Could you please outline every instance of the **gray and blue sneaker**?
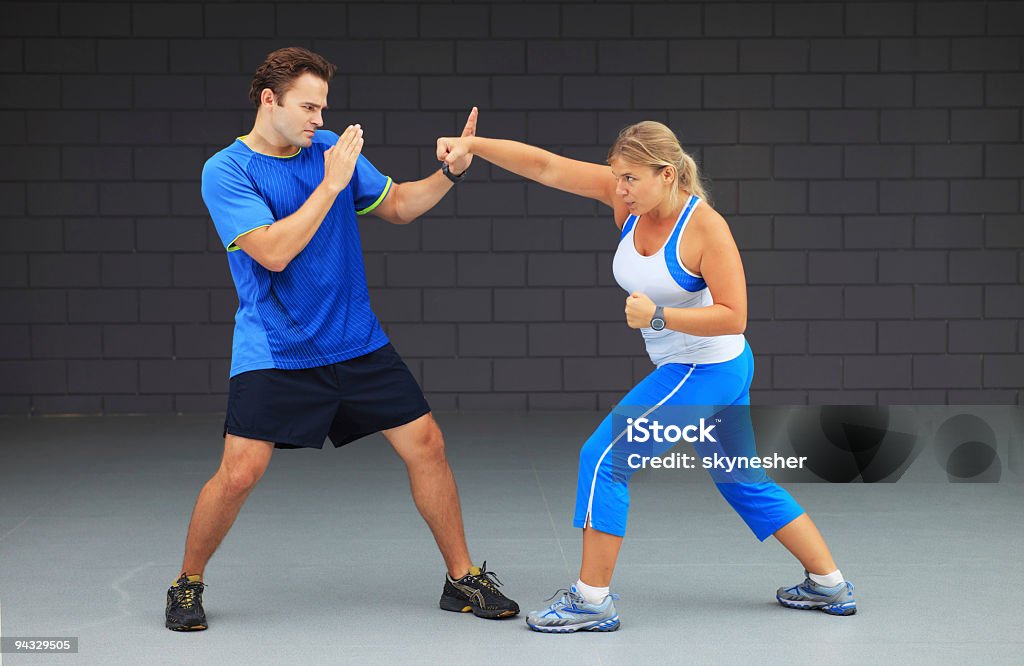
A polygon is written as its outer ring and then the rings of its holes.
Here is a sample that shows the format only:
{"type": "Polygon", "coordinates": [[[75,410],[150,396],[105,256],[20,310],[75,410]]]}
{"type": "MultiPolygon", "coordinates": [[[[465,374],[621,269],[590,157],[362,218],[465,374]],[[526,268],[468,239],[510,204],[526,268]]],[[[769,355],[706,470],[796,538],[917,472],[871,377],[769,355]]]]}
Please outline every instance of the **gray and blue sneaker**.
{"type": "Polygon", "coordinates": [[[810,579],[805,569],[805,579],[800,585],[779,588],[777,592],[777,599],[780,604],[788,608],[811,610],[820,610],[829,614],[843,616],[856,614],[856,602],[852,593],[854,589],[853,583],[846,581],[835,587],[830,588],[819,585],[810,579]]]}
{"type": "Polygon", "coordinates": [[[613,601],[620,597],[616,594],[609,594],[599,605],[586,602],[573,585],[567,590],[563,589],[556,592],[549,600],[561,593],[561,598],[545,609],[529,613],[526,622],[531,630],[548,633],[571,633],[579,631],[615,631],[620,627],[619,617],[613,601]]]}

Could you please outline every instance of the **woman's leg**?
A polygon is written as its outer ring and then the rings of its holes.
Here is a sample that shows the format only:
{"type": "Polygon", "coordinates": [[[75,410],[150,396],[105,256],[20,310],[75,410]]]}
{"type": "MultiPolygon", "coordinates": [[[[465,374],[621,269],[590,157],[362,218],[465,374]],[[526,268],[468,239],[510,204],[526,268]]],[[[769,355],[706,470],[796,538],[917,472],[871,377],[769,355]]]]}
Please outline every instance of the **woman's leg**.
{"type": "Polygon", "coordinates": [[[721,495],[737,513],[759,540],[763,541],[772,535],[780,532],[804,515],[804,510],[789,493],[768,476],[764,469],[751,467],[748,461],[758,456],[748,405],[733,405],[722,410],[716,417],[722,419],[717,428],[718,441],[713,443],[698,443],[693,446],[701,458],[716,456],[732,462],[736,466],[731,471],[722,467],[710,467],[708,471],[721,495]]]}
{"type": "Polygon", "coordinates": [[[829,552],[816,528],[792,496],[768,476],[763,469],[740,465],[758,456],[754,432],[750,416],[749,391],[754,372],[753,355],[748,345],[740,356],[728,362],[699,366],[691,389],[698,391],[697,396],[710,404],[725,405],[716,415],[718,439],[714,442],[695,443],[694,448],[700,458],[716,455],[737,462],[734,470],[710,467],[709,472],[721,494],[762,542],[773,534],[803,562],[805,558],[817,568],[832,563],[829,552]]]}
{"type": "Polygon", "coordinates": [[[605,587],[609,585],[625,531],[629,504],[628,482],[634,471],[628,461],[630,453],[651,454],[651,444],[630,443],[626,430],[628,418],[646,416],[650,419],[656,419],[661,408],[679,394],[690,375],[691,366],[667,365],[655,370],[626,395],[612,413],[605,418],[581,449],[574,526],[583,529],[583,553],[580,580],[590,586],[605,587]]]}
{"type": "Polygon", "coordinates": [[[837,567],[825,542],[818,529],[808,515],[804,513],[774,533],[775,538],[795,556],[809,573],[824,575],[837,571],[837,567]]]}
{"type": "Polygon", "coordinates": [[[802,563],[807,573],[807,579],[797,585],[780,587],[776,594],[777,601],[784,607],[803,610],[820,610],[831,615],[846,616],[857,614],[857,605],[853,593],[854,586],[841,575],[820,533],[807,514],[803,514],[775,532],[774,536],[802,563]]]}
{"type": "Polygon", "coordinates": [[[635,470],[629,465],[629,457],[631,453],[651,454],[650,446],[632,442],[627,435],[629,418],[657,417],[657,410],[678,392],[688,377],[692,366],[669,366],[658,368],[627,394],[611,414],[605,418],[583,446],[580,453],[574,526],[583,529],[583,553],[579,580],[573,590],[546,608],[529,613],[526,620],[530,629],[550,633],[572,633],[578,631],[615,631],[619,626],[619,616],[614,604],[615,595],[610,595],[608,590],[625,531],[629,502],[628,481],[635,470]]]}
{"type": "MultiPolygon", "coordinates": [[[[819,610],[834,615],[852,615],[857,611],[852,585],[845,580],[833,561],[831,554],[816,526],[789,493],[767,476],[762,469],[748,469],[729,473],[712,470],[711,474],[720,492],[761,541],[773,535],[804,565],[809,579],[795,586],[778,588],[776,597],[780,604],[789,608],[819,610]]],[[[722,429],[721,448],[726,456],[748,458],[757,455],[748,413],[741,407],[732,407],[725,411],[724,423],[731,423],[732,427],[722,429]]]]}
{"type": "Polygon", "coordinates": [[[609,587],[617,558],[623,539],[623,537],[599,531],[591,527],[583,529],[583,554],[579,577],[580,581],[594,587],[609,587]]]}
{"type": "Polygon", "coordinates": [[[697,421],[700,416],[711,416],[713,405],[728,404],[746,390],[741,385],[746,378],[746,365],[737,370],[731,366],[721,378],[693,365],[669,364],[655,370],[623,398],[612,414],[608,415],[581,450],[576,511],[574,525],[583,529],[583,554],[579,581],[594,587],[609,587],[625,531],[629,502],[628,480],[634,471],[628,461],[630,453],[663,456],[672,445],[652,443],[629,443],[625,430],[627,418],[644,416],[653,421],[659,420],[664,424],[697,421]]]}
{"type": "MultiPolygon", "coordinates": [[[[801,609],[818,609],[834,615],[851,615],[857,612],[852,585],[843,579],[817,527],[794,499],[760,469],[736,470],[730,474],[712,470],[711,474],[720,492],[761,541],[773,535],[803,564],[811,579],[795,586],[779,588],[776,599],[784,606],[801,609]]],[[[744,393],[729,407],[725,409],[720,443],[715,446],[722,450],[723,455],[748,459],[757,455],[753,430],[749,415],[749,388],[753,375],[753,358],[748,348],[731,370],[741,370],[745,361],[747,373],[744,393]]],[[[716,370],[727,370],[728,363],[712,369],[711,375],[719,374],[716,370]]]]}

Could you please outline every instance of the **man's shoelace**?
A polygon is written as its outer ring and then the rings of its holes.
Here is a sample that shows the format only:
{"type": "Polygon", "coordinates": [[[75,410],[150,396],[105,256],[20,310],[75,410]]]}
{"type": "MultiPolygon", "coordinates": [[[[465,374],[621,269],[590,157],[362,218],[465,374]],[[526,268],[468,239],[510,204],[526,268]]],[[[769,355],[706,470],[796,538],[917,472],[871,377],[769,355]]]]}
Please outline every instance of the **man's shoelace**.
{"type": "Polygon", "coordinates": [[[190,583],[183,585],[180,584],[174,587],[173,597],[177,605],[183,608],[189,609],[193,607],[195,603],[195,593],[197,589],[200,591],[206,586],[202,583],[190,583]]]}
{"type": "Polygon", "coordinates": [[[480,568],[480,573],[474,577],[483,585],[494,592],[500,594],[496,588],[502,584],[494,572],[486,570],[486,561],[484,561],[480,568]]]}

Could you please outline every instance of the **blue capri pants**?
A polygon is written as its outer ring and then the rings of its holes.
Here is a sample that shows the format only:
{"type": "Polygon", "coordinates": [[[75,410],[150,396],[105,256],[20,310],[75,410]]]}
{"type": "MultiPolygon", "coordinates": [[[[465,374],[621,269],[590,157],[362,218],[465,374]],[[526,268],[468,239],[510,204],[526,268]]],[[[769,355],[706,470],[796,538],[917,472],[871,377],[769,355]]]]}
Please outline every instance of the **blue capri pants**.
{"type": "MultiPolygon", "coordinates": [[[[699,416],[710,422],[720,419],[713,431],[714,443],[709,441],[680,444],[694,447],[698,463],[704,456],[757,457],[753,430],[749,415],[749,391],[754,372],[753,355],[747,344],[742,353],[730,361],[706,364],[666,364],[657,368],[626,395],[612,413],[605,418],[581,449],[574,526],[581,529],[588,524],[596,530],[624,537],[630,498],[628,484],[633,469],[626,464],[630,453],[642,450],[635,442],[637,431],[627,432],[627,419],[647,418],[648,422],[685,414],[695,422],[699,416]]],[[[764,469],[746,467],[726,472],[721,469],[708,470],[718,490],[761,542],[805,512],[790,494],[767,476],[764,469]]],[[[662,444],[654,452],[661,456],[672,444],[662,444]]]]}

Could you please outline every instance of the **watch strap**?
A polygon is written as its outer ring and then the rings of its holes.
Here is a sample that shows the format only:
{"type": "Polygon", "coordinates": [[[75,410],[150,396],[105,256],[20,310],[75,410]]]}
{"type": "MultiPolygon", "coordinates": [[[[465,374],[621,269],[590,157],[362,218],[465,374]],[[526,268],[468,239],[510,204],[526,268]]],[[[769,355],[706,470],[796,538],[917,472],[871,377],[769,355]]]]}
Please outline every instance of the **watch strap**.
{"type": "Polygon", "coordinates": [[[447,162],[443,162],[441,169],[442,172],[451,182],[456,183],[460,182],[465,174],[466,170],[459,174],[455,174],[451,172],[449,166],[447,162]]]}
{"type": "Polygon", "coordinates": [[[663,323],[662,328],[664,328],[665,319],[664,318],[664,306],[656,306],[655,312],[652,317],[652,328],[653,326],[653,320],[660,319],[663,323]]]}

